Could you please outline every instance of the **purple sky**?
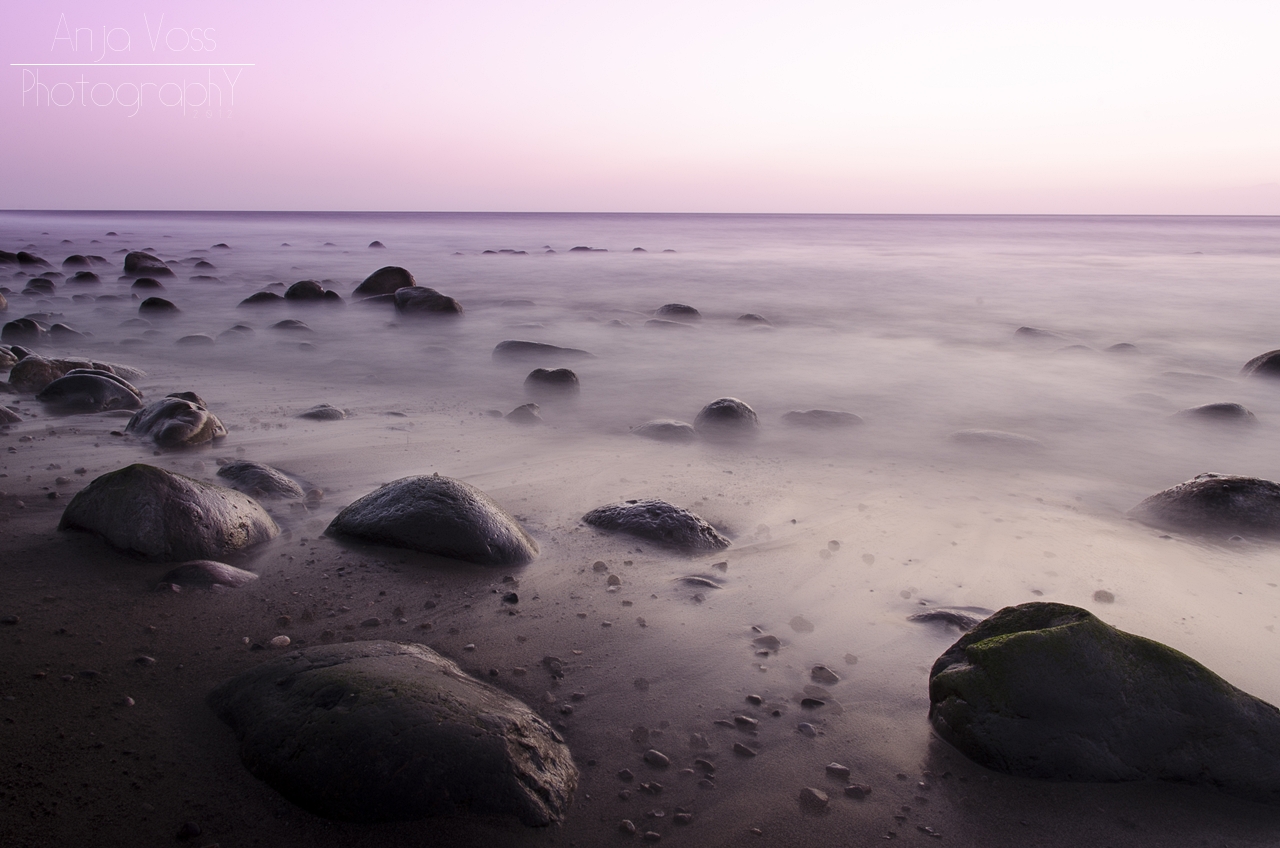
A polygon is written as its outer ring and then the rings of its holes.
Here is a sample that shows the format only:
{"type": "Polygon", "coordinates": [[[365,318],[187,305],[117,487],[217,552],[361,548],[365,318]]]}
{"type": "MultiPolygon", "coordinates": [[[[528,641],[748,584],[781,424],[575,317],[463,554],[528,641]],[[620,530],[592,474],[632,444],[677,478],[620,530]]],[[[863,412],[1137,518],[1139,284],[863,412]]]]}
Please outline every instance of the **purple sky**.
{"type": "Polygon", "coordinates": [[[943,0],[751,2],[747,0],[600,0],[307,3],[275,0],[24,2],[0,10],[0,54],[4,55],[0,208],[85,208],[980,213],[1280,214],[1279,3],[1248,2],[958,2],[943,0]],[[106,63],[248,63],[253,67],[101,67],[106,63]],[[223,108],[196,107],[210,77],[219,82],[223,108]],[[94,67],[34,67],[53,62],[98,64],[94,67]]]}

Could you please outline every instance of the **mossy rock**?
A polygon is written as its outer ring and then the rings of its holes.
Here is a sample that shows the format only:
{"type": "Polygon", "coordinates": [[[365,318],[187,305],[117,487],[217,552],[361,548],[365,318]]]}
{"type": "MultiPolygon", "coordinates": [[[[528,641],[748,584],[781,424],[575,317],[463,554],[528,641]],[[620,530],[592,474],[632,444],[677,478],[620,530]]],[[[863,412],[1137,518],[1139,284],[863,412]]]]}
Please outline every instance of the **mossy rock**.
{"type": "Polygon", "coordinates": [[[1031,603],[1000,610],[963,636],[936,661],[930,673],[930,721],[940,736],[972,759],[995,770],[1022,776],[1073,781],[1118,781],[1156,779],[1215,785],[1234,795],[1270,803],[1280,803],[1280,710],[1230,685],[1198,662],[1163,644],[1113,628],[1084,609],[1055,603],[1031,603]]]}

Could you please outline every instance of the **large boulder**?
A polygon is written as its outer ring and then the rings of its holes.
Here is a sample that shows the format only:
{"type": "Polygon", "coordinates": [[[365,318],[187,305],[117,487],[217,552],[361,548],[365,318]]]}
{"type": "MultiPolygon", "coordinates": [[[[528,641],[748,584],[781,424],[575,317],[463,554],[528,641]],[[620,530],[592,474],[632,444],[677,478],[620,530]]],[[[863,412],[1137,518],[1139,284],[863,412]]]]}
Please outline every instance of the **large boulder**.
{"type": "Polygon", "coordinates": [[[1280,378],[1280,350],[1273,350],[1262,354],[1248,361],[1241,370],[1241,376],[1249,377],[1280,378]]]}
{"type": "Polygon", "coordinates": [[[135,251],[127,254],[124,263],[124,273],[129,276],[149,277],[154,278],[174,276],[174,272],[163,261],[148,253],[140,251],[135,251]]]}
{"type": "Polygon", "coordinates": [[[53,265],[43,258],[25,251],[19,251],[16,256],[19,265],[24,268],[29,268],[52,269],[53,265]]]}
{"type": "Polygon", "coordinates": [[[115,410],[136,410],[142,406],[142,392],[122,378],[109,372],[95,369],[72,369],[63,376],[51,381],[35,398],[57,412],[65,414],[84,414],[115,410]]]}
{"type": "Polygon", "coordinates": [[[396,266],[386,266],[370,274],[352,293],[353,298],[361,299],[373,296],[391,294],[402,288],[417,286],[416,282],[412,274],[404,268],[396,266]]]}
{"type": "Polygon", "coordinates": [[[58,526],[58,530],[80,530],[96,534],[113,546],[130,553],[157,560],[219,559],[278,535],[280,529],[262,507],[250,497],[234,490],[208,484],[146,464],[135,464],[98,477],[71,499],[58,526]]]}
{"type": "Polygon", "coordinates": [[[544,826],[564,820],[577,784],[578,772],[564,740],[525,704],[465,674],[455,664],[422,645],[373,641],[316,646],[269,661],[224,683],[211,693],[207,702],[239,738],[241,758],[247,769],[297,805],[327,818],[365,822],[414,820],[441,814],[473,813],[513,817],[529,826],[544,826]]]}
{"type": "Polygon", "coordinates": [[[38,344],[45,339],[46,329],[33,319],[23,317],[5,323],[0,330],[0,340],[7,344],[30,345],[38,344]]]}
{"type": "Polygon", "coordinates": [[[55,380],[77,369],[88,369],[104,372],[129,380],[143,379],[147,375],[141,370],[118,364],[77,359],[48,359],[38,356],[26,354],[12,368],[9,379],[10,384],[20,392],[39,393],[55,380]]]}
{"type": "Polygon", "coordinates": [[[284,297],[275,292],[267,291],[260,291],[249,296],[238,303],[238,307],[272,305],[281,304],[285,302],[284,297]]]}
{"type": "Polygon", "coordinates": [[[561,347],[543,343],[521,340],[504,340],[495,346],[491,356],[496,360],[531,360],[554,361],[570,359],[594,358],[594,354],[578,349],[561,347]]]}
{"type": "Polygon", "coordinates": [[[1244,533],[1272,536],[1280,535],[1280,485],[1269,480],[1243,476],[1205,473],[1148,497],[1132,509],[1129,514],[1145,523],[1159,528],[1225,535],[1244,533]]]}
{"type": "Polygon", "coordinates": [[[350,504],[335,517],[325,532],[331,535],[348,536],[379,544],[405,548],[484,565],[519,565],[530,561],[538,554],[538,546],[514,517],[480,490],[466,483],[436,474],[431,476],[412,476],[393,481],[350,504]]]}
{"type": "Polygon", "coordinates": [[[695,441],[697,437],[697,432],[692,425],[685,422],[672,419],[658,419],[649,421],[632,428],[630,432],[634,435],[653,440],[674,443],[687,443],[695,441]]]}
{"type": "Polygon", "coordinates": [[[1274,803],[1280,802],[1280,710],[1234,687],[1192,659],[1160,643],[1115,629],[1085,610],[1061,604],[1033,603],[1002,609],[963,636],[936,661],[929,675],[930,721],[940,736],[978,763],[1011,774],[1059,780],[1102,781],[1157,779],[1214,785],[1239,796],[1274,803]]]}
{"type": "Polygon", "coordinates": [[[753,437],[757,433],[758,418],[754,410],[746,403],[736,398],[724,397],[707,404],[698,414],[693,424],[696,431],[705,437],[717,440],[733,440],[753,437]]]}
{"type": "Polygon", "coordinates": [[[298,482],[282,471],[266,464],[245,460],[234,460],[219,468],[217,475],[227,480],[233,488],[259,498],[265,496],[296,499],[304,497],[305,492],[298,482]]]}
{"type": "Polygon", "coordinates": [[[394,305],[396,312],[402,315],[462,315],[464,311],[463,307],[456,299],[442,294],[432,288],[416,286],[400,288],[394,292],[394,305]]]}
{"type": "Polygon", "coordinates": [[[151,439],[160,447],[183,447],[203,444],[226,436],[228,431],[218,418],[209,411],[203,399],[193,392],[181,392],[168,395],[135,413],[126,426],[125,432],[151,439]]]}
{"type": "Polygon", "coordinates": [[[325,290],[319,282],[314,280],[305,280],[296,282],[289,287],[283,296],[285,300],[307,302],[318,302],[324,300],[325,290]]]}
{"type": "Polygon", "coordinates": [[[597,508],[584,515],[582,520],[588,524],[605,530],[623,532],[690,553],[714,552],[728,547],[732,543],[703,519],[689,511],[659,499],[627,500],[597,508]]]}

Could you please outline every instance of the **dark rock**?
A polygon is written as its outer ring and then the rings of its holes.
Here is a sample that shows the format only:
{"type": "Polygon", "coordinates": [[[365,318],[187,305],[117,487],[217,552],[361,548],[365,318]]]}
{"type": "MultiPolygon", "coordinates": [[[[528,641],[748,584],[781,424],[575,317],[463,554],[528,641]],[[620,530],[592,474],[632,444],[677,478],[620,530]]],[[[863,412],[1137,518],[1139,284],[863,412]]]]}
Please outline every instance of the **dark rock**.
{"type": "Polygon", "coordinates": [[[1213,785],[1238,796],[1273,803],[1280,802],[1280,710],[1234,687],[1192,659],[1157,642],[1117,630],[1082,609],[1061,604],[1031,603],[1001,610],[962,637],[935,662],[930,674],[930,721],[939,735],[975,761],[1010,774],[1059,780],[1106,781],[1157,779],[1213,785]]]}
{"type": "Polygon", "coordinates": [[[1280,535],[1280,485],[1268,480],[1251,477],[1206,473],[1148,497],[1128,513],[1146,524],[1165,529],[1228,535],[1244,533],[1272,536],[1280,535]]]}
{"type": "Polygon", "coordinates": [[[814,428],[837,428],[848,427],[862,424],[863,420],[860,416],[849,412],[821,409],[813,409],[805,411],[790,411],[783,416],[783,421],[789,424],[814,428]]]}
{"type": "Polygon", "coordinates": [[[437,475],[407,477],[387,484],[349,505],[336,516],[325,532],[330,535],[350,536],[378,544],[401,547],[484,565],[519,565],[531,561],[538,552],[537,544],[510,514],[481,491],[466,483],[437,475]]]}
{"type": "Polygon", "coordinates": [[[138,309],[139,314],[173,314],[181,311],[175,304],[163,298],[153,296],[143,300],[138,309]]]}
{"type": "Polygon", "coordinates": [[[52,269],[53,267],[49,262],[40,257],[25,251],[21,251],[16,254],[17,261],[20,266],[26,268],[37,268],[52,269]]]}
{"type": "Polygon", "coordinates": [[[524,388],[527,394],[542,400],[551,400],[577,396],[580,392],[580,383],[578,377],[572,370],[565,368],[553,369],[537,368],[529,373],[524,382],[524,388]]]}
{"type": "Polygon", "coordinates": [[[193,392],[171,393],[135,413],[126,426],[125,432],[153,440],[158,446],[168,448],[194,446],[225,437],[228,432],[218,418],[210,412],[202,399],[193,392]]]}
{"type": "Polygon", "coordinates": [[[241,301],[238,306],[242,307],[251,306],[260,306],[281,304],[285,302],[284,297],[274,292],[266,291],[262,291],[253,294],[241,301]]]}
{"type": "Polygon", "coordinates": [[[1011,452],[1032,453],[1043,451],[1045,447],[1043,443],[1034,438],[1020,434],[1003,431],[986,429],[968,429],[952,433],[948,438],[953,442],[964,446],[1011,452]]]}
{"type": "Polygon", "coordinates": [[[1181,410],[1175,413],[1173,417],[1184,420],[1199,421],[1213,423],[1253,425],[1257,423],[1257,417],[1249,410],[1239,403],[1221,402],[1202,405],[1181,410]]]}
{"type": "Polygon", "coordinates": [[[1020,339],[1040,341],[1063,341],[1068,340],[1067,336],[1055,331],[1027,326],[1017,328],[1014,336],[1020,339]]]}
{"type": "Polygon", "coordinates": [[[693,426],[685,422],[669,419],[660,419],[647,422],[631,429],[632,434],[653,440],[676,443],[686,443],[694,441],[697,437],[697,433],[693,426]]]}
{"type": "Polygon", "coordinates": [[[693,425],[696,431],[704,437],[722,441],[749,438],[755,436],[758,426],[758,417],[752,408],[743,401],[730,397],[724,397],[709,403],[698,413],[693,425]]]}
{"type": "Polygon", "coordinates": [[[101,279],[97,274],[91,271],[81,271],[76,273],[66,281],[69,283],[84,284],[101,284],[101,279]]]}
{"type": "Polygon", "coordinates": [[[344,410],[323,402],[299,414],[298,417],[311,420],[324,421],[342,420],[348,417],[344,410]]]}
{"type": "Polygon", "coordinates": [[[174,272],[161,260],[145,252],[135,251],[127,254],[124,263],[124,271],[126,275],[133,276],[157,278],[174,276],[174,272]]]}
{"type": "Polygon", "coordinates": [[[306,302],[323,300],[325,292],[321,284],[314,280],[305,280],[294,283],[288,288],[283,296],[285,300],[306,302]]]}
{"type": "Polygon", "coordinates": [[[505,419],[514,423],[525,425],[542,424],[544,422],[539,413],[541,408],[535,403],[528,403],[516,408],[511,412],[505,415],[505,419]]]}
{"type": "Polygon", "coordinates": [[[59,340],[65,342],[76,339],[83,339],[88,337],[85,334],[63,323],[55,323],[48,329],[48,334],[51,339],[59,340]]]}
{"type": "Polygon", "coordinates": [[[732,543],[707,522],[692,512],[658,499],[632,500],[600,507],[585,514],[582,519],[585,523],[605,530],[623,532],[691,553],[718,551],[727,547],[732,543]]]}
{"type": "Polygon", "coordinates": [[[983,620],[991,615],[991,611],[975,607],[946,608],[940,607],[907,616],[909,621],[920,623],[934,623],[957,628],[960,632],[967,632],[975,627],[983,620]]]}
{"type": "Polygon", "coordinates": [[[1113,353],[1127,354],[1139,352],[1139,348],[1135,345],[1130,343],[1117,343],[1106,348],[1104,352],[1113,353]]]}
{"type": "Polygon", "coordinates": [[[362,299],[370,296],[392,294],[401,288],[417,286],[416,282],[412,274],[404,268],[396,266],[386,266],[370,274],[352,293],[353,298],[362,299]]]}
{"type": "Polygon", "coordinates": [[[86,269],[91,267],[91,263],[87,256],[74,254],[64,259],[62,266],[63,270],[80,269],[86,269]]]}
{"type": "Polygon", "coordinates": [[[1272,350],[1248,361],[1241,370],[1241,376],[1250,377],[1280,378],[1280,350],[1272,350]]]}
{"type": "Polygon", "coordinates": [[[225,339],[230,340],[243,340],[251,338],[256,334],[253,328],[243,324],[237,324],[225,330],[218,335],[219,340],[225,339]]]}
{"type": "Polygon", "coordinates": [[[164,286],[158,281],[149,277],[143,277],[135,280],[130,288],[134,290],[163,290],[164,286]]]}
{"type": "Polygon", "coordinates": [[[678,303],[669,303],[658,308],[653,314],[657,317],[678,321],[699,321],[702,317],[700,312],[694,307],[678,303]]]}
{"type": "Polygon", "coordinates": [[[740,323],[762,326],[771,326],[771,323],[761,315],[753,313],[747,313],[739,316],[736,320],[740,323]]]}
{"type": "Polygon", "coordinates": [[[432,288],[416,286],[399,288],[394,294],[394,303],[396,312],[402,315],[462,315],[464,310],[461,304],[453,298],[442,294],[432,288]]]}
{"type": "Polygon", "coordinates": [[[29,345],[36,345],[45,339],[45,329],[39,323],[29,318],[19,318],[4,324],[0,332],[0,341],[10,344],[29,345]]]}
{"type": "Polygon", "coordinates": [[[258,579],[258,575],[252,572],[219,562],[208,560],[193,560],[179,565],[171,569],[161,578],[161,582],[192,588],[208,588],[216,585],[231,588],[238,588],[258,579]]]}
{"type": "Polygon", "coordinates": [[[285,319],[271,325],[270,329],[287,332],[296,333],[313,333],[314,331],[302,321],[294,319],[285,319]]]}
{"type": "Polygon", "coordinates": [[[304,809],[325,817],[363,822],[413,820],[440,814],[475,813],[515,817],[526,825],[543,826],[562,821],[567,812],[579,775],[563,740],[534,712],[515,699],[464,674],[456,665],[423,646],[374,641],[312,647],[285,655],[222,684],[209,695],[208,703],[239,737],[241,758],[248,770],[304,809]]]}
{"type": "Polygon", "coordinates": [[[72,369],[63,376],[52,381],[36,395],[36,399],[62,414],[84,414],[115,410],[136,410],[142,406],[142,393],[125,380],[109,372],[90,369],[72,369]]]}
{"type": "Polygon", "coordinates": [[[383,249],[386,247],[381,241],[375,240],[368,245],[369,248],[374,249],[383,249]]]}
{"type": "Polygon", "coordinates": [[[194,264],[193,268],[200,270],[217,270],[215,265],[205,260],[200,260],[194,264]]]}
{"type": "Polygon", "coordinates": [[[22,357],[13,367],[9,376],[9,383],[20,392],[37,393],[46,388],[50,383],[76,369],[88,369],[105,372],[129,380],[137,380],[146,377],[145,372],[119,364],[73,359],[49,359],[29,354],[22,357]]]}
{"type": "Polygon", "coordinates": [[[207,346],[215,344],[216,340],[212,337],[206,334],[193,334],[180,337],[176,342],[177,345],[184,346],[207,346]]]}
{"type": "Polygon", "coordinates": [[[234,460],[219,468],[216,475],[226,479],[231,487],[257,498],[264,496],[299,499],[304,497],[305,493],[302,487],[292,478],[280,470],[261,463],[244,460],[234,460]]]}
{"type": "Polygon", "coordinates": [[[37,277],[27,281],[23,294],[53,295],[56,291],[56,286],[53,281],[43,277],[37,277]]]}
{"type": "Polygon", "coordinates": [[[529,341],[515,340],[504,340],[495,346],[492,355],[495,360],[524,360],[535,359],[548,361],[566,359],[594,358],[593,354],[583,350],[559,347],[553,345],[529,341]]]}
{"type": "Polygon", "coordinates": [[[94,533],[121,550],[156,560],[180,560],[219,558],[277,536],[280,529],[258,503],[244,494],[143,464],[136,464],[98,477],[71,499],[58,526],[58,530],[80,530],[94,533]]]}

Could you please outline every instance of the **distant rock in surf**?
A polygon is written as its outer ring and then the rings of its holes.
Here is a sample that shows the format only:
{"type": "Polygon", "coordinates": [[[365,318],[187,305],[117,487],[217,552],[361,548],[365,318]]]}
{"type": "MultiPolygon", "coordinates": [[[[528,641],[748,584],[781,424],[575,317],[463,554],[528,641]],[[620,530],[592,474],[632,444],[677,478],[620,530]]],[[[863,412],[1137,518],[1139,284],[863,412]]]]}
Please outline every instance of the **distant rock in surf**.
{"type": "Polygon", "coordinates": [[[1220,402],[1207,404],[1180,410],[1172,416],[1177,419],[1210,423],[1254,425],[1258,422],[1255,414],[1239,403],[1227,402],[1220,402]]]}
{"type": "Polygon", "coordinates": [[[7,344],[30,345],[35,345],[40,343],[44,340],[46,329],[37,322],[29,318],[24,317],[5,323],[0,332],[0,340],[7,344]]]}
{"type": "Polygon", "coordinates": [[[139,314],[173,314],[181,311],[175,304],[168,300],[163,298],[153,296],[143,300],[138,309],[139,314]]]}
{"type": "Polygon", "coordinates": [[[165,287],[158,281],[149,277],[141,277],[134,281],[130,288],[134,290],[161,290],[165,287]]]}
{"type": "Polygon", "coordinates": [[[157,278],[174,276],[174,273],[165,262],[148,253],[140,251],[135,251],[127,254],[124,263],[124,271],[127,276],[141,276],[157,278]]]}
{"type": "Polygon", "coordinates": [[[106,371],[91,369],[71,369],[64,375],[52,381],[36,395],[36,399],[58,414],[85,414],[116,410],[136,410],[142,406],[142,393],[123,378],[106,371]]]}
{"type": "Polygon", "coordinates": [[[850,412],[822,409],[813,409],[804,411],[790,411],[783,416],[783,421],[789,424],[811,428],[842,428],[863,424],[863,419],[859,416],[850,412]]]}
{"type": "Polygon", "coordinates": [[[746,313],[738,317],[736,321],[743,324],[762,326],[772,326],[768,320],[759,314],[753,313],[746,313]]]}
{"type": "Polygon", "coordinates": [[[203,399],[193,392],[172,393],[138,411],[126,425],[125,432],[150,439],[159,446],[169,448],[195,446],[225,437],[228,431],[216,416],[209,411],[203,399]]]}
{"type": "Polygon", "coordinates": [[[675,443],[689,443],[695,441],[697,437],[697,432],[692,425],[685,422],[672,419],[657,419],[639,425],[631,429],[631,434],[656,441],[675,443]]]}
{"type": "Polygon", "coordinates": [[[462,305],[455,299],[428,287],[413,286],[400,288],[394,292],[394,305],[397,313],[405,316],[430,315],[452,316],[465,314],[462,305]]]}
{"type": "Polygon", "coordinates": [[[1241,370],[1241,376],[1248,377],[1280,378],[1280,350],[1272,350],[1248,361],[1241,370]]]}
{"type": "Polygon", "coordinates": [[[289,287],[283,296],[284,300],[299,302],[319,302],[325,299],[325,291],[322,285],[316,280],[304,280],[296,282],[289,287]]]}
{"type": "Polygon", "coordinates": [[[750,406],[737,398],[723,397],[709,403],[698,414],[693,423],[695,430],[704,437],[722,441],[730,441],[753,437],[758,430],[758,416],[750,406]]]}
{"type": "Polygon", "coordinates": [[[1121,342],[1110,346],[1105,349],[1105,352],[1111,353],[1126,354],[1138,353],[1140,350],[1135,344],[1121,342]]]}
{"type": "Polygon", "coordinates": [[[535,403],[528,403],[516,408],[504,416],[505,419],[517,424],[528,425],[542,424],[544,421],[540,415],[540,407],[535,403]]]}
{"type": "Polygon", "coordinates": [[[551,400],[574,397],[580,393],[580,382],[577,376],[572,370],[565,368],[552,369],[536,368],[528,374],[523,385],[527,394],[541,400],[551,400]]]}
{"type": "Polygon", "coordinates": [[[314,333],[314,330],[302,321],[295,319],[285,319],[275,323],[270,326],[271,329],[283,332],[296,333],[314,333]]]}
{"type": "Polygon", "coordinates": [[[70,277],[66,282],[75,284],[92,285],[101,284],[101,279],[97,274],[92,271],[85,270],[77,272],[70,277]]]}
{"type": "Polygon", "coordinates": [[[656,317],[679,321],[700,321],[702,317],[701,313],[694,307],[678,303],[669,303],[660,307],[653,313],[656,317]]]}
{"type": "Polygon", "coordinates": [[[380,241],[374,240],[367,246],[371,249],[384,249],[385,245],[380,241]]]}
{"type": "Polygon", "coordinates": [[[21,251],[16,254],[17,263],[22,267],[29,268],[52,269],[53,265],[43,258],[25,251],[21,251]]]}
{"type": "Polygon", "coordinates": [[[1041,341],[1064,341],[1069,340],[1069,337],[1061,333],[1046,329],[1027,326],[1023,326],[1015,330],[1015,337],[1026,340],[1041,341]]]}
{"type": "Polygon", "coordinates": [[[417,286],[416,282],[412,274],[404,268],[397,266],[386,266],[370,274],[352,293],[352,298],[361,299],[376,295],[392,294],[401,288],[417,286]]]}
{"type": "Polygon", "coordinates": [[[625,533],[665,545],[689,553],[715,552],[729,547],[731,543],[704,519],[689,511],[658,499],[630,500],[597,508],[585,514],[582,520],[589,525],[605,530],[625,533]]]}
{"type": "Polygon", "coordinates": [[[266,291],[261,291],[251,295],[239,302],[238,306],[242,307],[251,306],[263,306],[283,304],[285,300],[283,296],[274,292],[266,291]]]}
{"type": "Polygon", "coordinates": [[[495,346],[492,355],[495,360],[521,360],[538,359],[549,361],[569,359],[594,358],[594,354],[579,349],[567,348],[537,342],[518,340],[504,340],[495,346]]]}
{"type": "Polygon", "coordinates": [[[1274,537],[1280,535],[1280,484],[1259,478],[1211,473],[1205,473],[1150,496],[1129,511],[1130,515],[1142,522],[1159,528],[1227,536],[1235,534],[1255,534],[1274,537]]]}

